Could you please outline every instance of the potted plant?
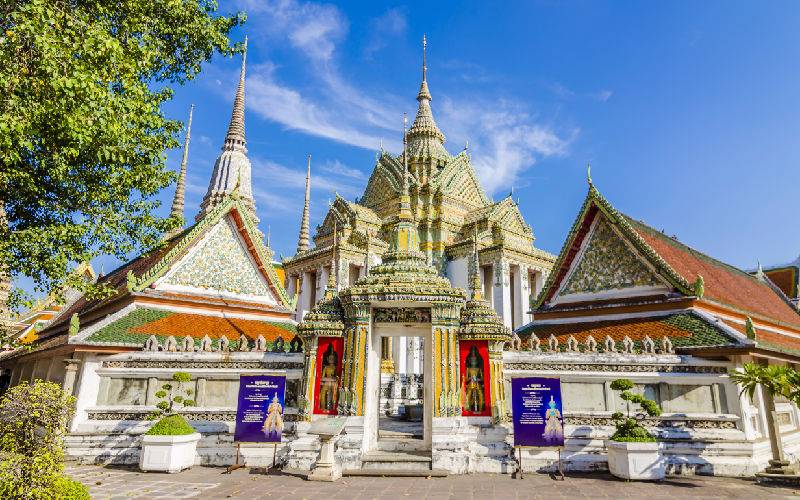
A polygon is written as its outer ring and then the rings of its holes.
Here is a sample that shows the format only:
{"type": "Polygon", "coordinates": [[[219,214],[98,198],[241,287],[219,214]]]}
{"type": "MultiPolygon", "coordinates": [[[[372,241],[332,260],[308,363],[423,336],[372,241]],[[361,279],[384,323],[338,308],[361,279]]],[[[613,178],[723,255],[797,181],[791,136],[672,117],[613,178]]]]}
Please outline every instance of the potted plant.
{"type": "Polygon", "coordinates": [[[641,395],[631,392],[634,386],[633,381],[626,379],[617,379],[611,383],[611,389],[620,392],[621,399],[627,402],[627,416],[620,412],[615,412],[612,417],[616,427],[616,431],[606,443],[609,470],[614,475],[621,478],[631,480],[663,480],[665,473],[665,467],[660,453],[659,442],[641,424],[639,419],[648,416],[655,417],[661,415],[661,410],[656,402],[648,399],[641,395]],[[644,412],[639,414],[635,418],[631,416],[631,403],[639,405],[644,412]]]}
{"type": "Polygon", "coordinates": [[[142,437],[139,467],[143,471],[162,471],[174,473],[190,467],[194,464],[197,443],[201,437],[189,424],[184,417],[177,413],[177,404],[186,407],[195,405],[191,398],[192,390],[183,386],[192,380],[190,374],[183,372],[175,372],[172,377],[173,383],[165,383],[155,395],[159,400],[154,411],[148,418],[152,420],[159,419],[142,437]]]}

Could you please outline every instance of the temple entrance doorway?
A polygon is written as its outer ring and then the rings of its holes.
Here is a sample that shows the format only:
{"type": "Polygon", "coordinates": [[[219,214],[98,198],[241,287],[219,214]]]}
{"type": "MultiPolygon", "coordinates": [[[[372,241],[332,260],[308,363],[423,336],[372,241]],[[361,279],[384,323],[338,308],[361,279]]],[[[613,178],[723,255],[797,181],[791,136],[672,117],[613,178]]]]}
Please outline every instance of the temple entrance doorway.
{"type": "Polygon", "coordinates": [[[381,338],[381,385],[379,397],[378,440],[387,444],[405,442],[410,448],[420,443],[423,439],[424,379],[422,372],[424,356],[424,337],[398,337],[386,336],[381,338]]]}
{"type": "Polygon", "coordinates": [[[364,429],[364,451],[427,451],[431,450],[432,392],[427,385],[424,367],[431,360],[431,323],[402,324],[398,323],[373,323],[367,371],[367,384],[364,429]]]}

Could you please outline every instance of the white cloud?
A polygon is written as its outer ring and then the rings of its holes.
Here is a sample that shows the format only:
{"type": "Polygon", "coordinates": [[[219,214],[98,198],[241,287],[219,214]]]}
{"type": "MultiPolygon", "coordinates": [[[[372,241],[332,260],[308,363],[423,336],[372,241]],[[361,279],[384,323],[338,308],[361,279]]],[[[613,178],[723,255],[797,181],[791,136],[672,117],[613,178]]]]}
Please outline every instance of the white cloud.
{"type": "MultiPolygon", "coordinates": [[[[274,187],[279,186],[283,189],[293,189],[300,190],[305,188],[305,178],[306,174],[305,165],[299,166],[295,169],[280,164],[270,160],[255,158],[251,158],[254,188],[265,183],[262,181],[268,181],[271,191],[275,191],[274,187]]],[[[311,186],[314,191],[323,191],[330,194],[337,193],[346,198],[353,198],[363,189],[363,185],[355,185],[348,179],[336,178],[320,175],[316,172],[312,162],[312,169],[311,186]]],[[[335,159],[333,163],[339,163],[335,159]]]]}
{"type": "Polygon", "coordinates": [[[369,26],[370,32],[364,48],[364,53],[365,57],[370,58],[377,52],[381,50],[387,46],[390,38],[399,36],[406,32],[407,24],[406,14],[403,9],[397,8],[391,8],[381,15],[369,21],[369,26]]]}
{"type": "Polygon", "coordinates": [[[363,180],[366,178],[365,173],[358,169],[349,167],[345,165],[338,160],[328,160],[322,165],[321,169],[326,172],[345,177],[359,180],[363,180]]]}
{"type": "MultiPolygon", "coordinates": [[[[291,72],[302,75],[299,80],[270,61],[248,68],[248,109],[289,129],[365,149],[376,151],[382,141],[387,150],[399,153],[401,149],[400,118],[404,109],[413,113],[412,90],[404,98],[371,88],[340,69],[336,49],[348,32],[348,21],[338,8],[332,5],[286,0],[267,2],[244,0],[244,6],[250,16],[249,25],[259,29],[253,43],[264,43],[264,47],[288,46],[306,56],[291,72]]],[[[541,123],[518,103],[493,97],[459,94],[449,99],[436,97],[434,113],[449,141],[448,149],[455,153],[469,139],[474,164],[487,192],[491,194],[511,186],[522,173],[542,158],[566,153],[572,136],[565,138],[551,126],[541,123]]],[[[314,175],[312,165],[312,187],[352,197],[360,193],[365,175],[360,171],[336,162],[323,163],[319,171],[332,175],[314,175]]],[[[301,164],[296,171],[265,160],[260,162],[261,174],[257,173],[254,160],[254,179],[260,175],[277,184],[302,189],[306,173],[301,164]]],[[[403,10],[391,9],[372,21],[372,32],[383,26],[385,36],[400,35],[408,28],[403,10]]],[[[485,70],[473,63],[450,61],[451,72],[464,75],[460,80],[475,84],[487,79],[485,70]]],[[[576,97],[575,92],[555,83],[551,90],[563,98],[576,97]]],[[[595,93],[578,96],[603,101],[611,98],[611,90],[602,90],[595,93]]],[[[380,49],[386,38],[376,44],[367,43],[365,55],[380,49]]]]}
{"type": "Polygon", "coordinates": [[[445,97],[440,110],[442,128],[447,130],[451,139],[450,143],[464,144],[468,139],[472,156],[472,163],[485,190],[491,194],[515,184],[521,173],[533,166],[539,158],[565,154],[571,139],[562,139],[551,127],[535,123],[531,117],[520,104],[501,99],[493,100],[470,99],[456,102],[445,97]]]}

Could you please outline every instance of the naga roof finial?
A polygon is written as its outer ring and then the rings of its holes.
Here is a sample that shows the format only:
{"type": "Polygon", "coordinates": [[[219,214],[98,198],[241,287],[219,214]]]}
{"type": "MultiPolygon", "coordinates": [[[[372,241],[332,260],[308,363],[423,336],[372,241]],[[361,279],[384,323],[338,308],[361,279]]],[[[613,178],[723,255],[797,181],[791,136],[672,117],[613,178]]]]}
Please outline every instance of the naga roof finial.
{"type": "Polygon", "coordinates": [[[587,180],[589,185],[592,186],[593,184],[593,182],[591,176],[591,166],[590,162],[587,162],[587,180]]]}

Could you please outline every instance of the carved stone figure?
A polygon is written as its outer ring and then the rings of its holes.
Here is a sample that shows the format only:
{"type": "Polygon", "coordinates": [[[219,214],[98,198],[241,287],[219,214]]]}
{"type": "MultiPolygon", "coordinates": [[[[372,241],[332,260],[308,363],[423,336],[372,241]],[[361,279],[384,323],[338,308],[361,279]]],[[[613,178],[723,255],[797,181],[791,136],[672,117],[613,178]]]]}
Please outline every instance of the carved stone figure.
{"type": "Polygon", "coordinates": [[[336,400],[339,383],[339,379],[337,371],[339,355],[334,348],[330,343],[323,354],[320,381],[320,389],[317,404],[318,409],[324,411],[332,411],[336,406],[336,400]]]}
{"type": "Polygon", "coordinates": [[[470,350],[465,361],[465,372],[462,376],[462,386],[463,398],[466,410],[475,413],[480,413],[485,411],[484,386],[485,381],[483,368],[484,364],[483,358],[478,351],[477,347],[473,345],[470,350]]]}

